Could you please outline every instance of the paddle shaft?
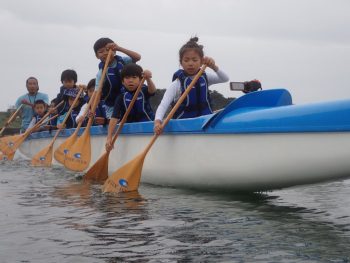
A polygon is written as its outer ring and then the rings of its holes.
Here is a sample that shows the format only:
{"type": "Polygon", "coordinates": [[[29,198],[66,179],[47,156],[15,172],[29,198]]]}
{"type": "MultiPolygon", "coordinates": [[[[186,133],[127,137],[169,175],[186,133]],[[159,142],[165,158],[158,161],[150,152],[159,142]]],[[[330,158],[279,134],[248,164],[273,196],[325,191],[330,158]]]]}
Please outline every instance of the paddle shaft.
{"type": "Polygon", "coordinates": [[[114,136],[113,137],[112,142],[112,146],[113,146],[119,135],[133,107],[142,88],[145,81],[145,77],[144,79],[143,77],[138,87],[135,92],[131,101],[127,109],[127,110],[124,115],[118,126],[118,128],[114,136]]]}
{"type": "Polygon", "coordinates": [[[79,99],[80,96],[83,91],[83,88],[81,87],[78,93],[69,109],[64,119],[61,124],[63,125],[61,126],[63,126],[69,117],[71,113],[72,112],[74,107],[76,103],[79,99]]]}
{"type": "MultiPolygon", "coordinates": [[[[162,130],[163,130],[165,126],[166,126],[182,103],[185,99],[193,87],[206,69],[207,65],[203,65],[199,72],[198,72],[192,80],[190,84],[186,89],[182,95],[180,97],[170,112],[165,119],[162,124],[162,130]]],[[[143,152],[144,155],[146,155],[160,134],[154,134],[150,142],[147,146],[143,152]]]]}
{"type": "MultiPolygon", "coordinates": [[[[110,49],[108,53],[102,73],[101,78],[99,81],[99,84],[96,92],[95,92],[96,94],[93,100],[93,102],[91,108],[91,112],[94,114],[99,103],[105,78],[111,58],[112,54],[112,49],[110,49]]],[[[89,130],[92,125],[94,117],[95,116],[90,116],[86,127],[86,130],[89,130]]],[[[92,98],[91,99],[92,101],[92,98]]]]}
{"type": "Polygon", "coordinates": [[[75,104],[75,102],[76,104],[78,100],[80,96],[80,95],[83,91],[85,89],[81,88],[80,89],[72,104],[69,109],[61,124],[62,124],[62,128],[61,126],[57,131],[50,144],[51,145],[53,145],[58,136],[63,128],[64,125],[68,119],[70,114],[71,114],[74,108],[75,104]]]}
{"type": "Polygon", "coordinates": [[[99,81],[97,90],[93,93],[96,93],[94,97],[89,100],[92,102],[91,107],[91,114],[89,117],[89,119],[84,131],[80,137],[74,142],[68,152],[65,156],[64,162],[64,166],[69,169],[75,171],[81,171],[85,170],[88,166],[91,160],[91,151],[90,130],[95,116],[95,111],[100,100],[102,89],[107,71],[111,60],[112,54],[112,50],[110,49],[107,56],[103,70],[101,75],[101,79],[99,81]]]}
{"type": "MultiPolygon", "coordinates": [[[[84,177],[84,180],[94,180],[99,181],[106,180],[108,177],[108,163],[110,151],[111,151],[113,147],[111,147],[110,150],[106,150],[106,151],[95,163],[87,172],[84,177]]],[[[129,114],[130,113],[139,94],[143,86],[145,79],[146,78],[142,78],[141,82],[136,90],[130,103],[121,121],[120,122],[117,130],[113,137],[112,142],[112,146],[113,146],[127,119],[129,114]]]]}
{"type": "Polygon", "coordinates": [[[94,92],[91,97],[88,103],[87,107],[84,112],[83,115],[83,120],[78,123],[76,128],[73,134],[74,134],[78,133],[80,128],[81,128],[82,125],[86,116],[87,116],[90,106],[96,94],[96,92],[94,92]]]}
{"type": "MultiPolygon", "coordinates": [[[[45,121],[47,122],[57,117],[58,115],[53,116],[55,117],[49,118],[47,121],[46,119],[50,114],[50,112],[48,112],[31,128],[26,130],[24,134],[22,135],[26,134],[27,136],[31,133],[36,129],[41,126],[41,124],[45,121]]],[[[61,101],[58,105],[53,108],[56,109],[63,104],[64,101],[61,101]]]]}
{"type": "Polygon", "coordinates": [[[61,124],[63,125],[56,131],[56,133],[51,142],[50,145],[53,145],[56,139],[63,128],[63,127],[65,123],[68,119],[74,107],[80,96],[83,91],[83,88],[81,87],[77,95],[69,109],[64,119],[61,124]]]}
{"type": "Polygon", "coordinates": [[[10,117],[6,122],[2,128],[0,132],[0,136],[1,136],[3,132],[10,123],[11,125],[11,123],[17,115],[21,108],[22,108],[23,104],[21,104],[17,109],[10,117]]]}

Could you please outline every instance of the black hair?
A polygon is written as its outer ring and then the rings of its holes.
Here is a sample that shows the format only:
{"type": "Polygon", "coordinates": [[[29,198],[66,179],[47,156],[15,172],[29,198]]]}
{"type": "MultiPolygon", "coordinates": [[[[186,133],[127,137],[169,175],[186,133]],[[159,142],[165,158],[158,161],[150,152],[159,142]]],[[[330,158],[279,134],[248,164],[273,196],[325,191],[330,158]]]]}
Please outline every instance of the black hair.
{"type": "Polygon", "coordinates": [[[95,88],[96,83],[96,79],[94,79],[96,78],[92,79],[88,82],[87,86],[87,90],[94,88],[95,88]]]}
{"type": "Polygon", "coordinates": [[[55,98],[54,100],[53,98],[50,102],[50,104],[52,104],[56,105],[57,103],[57,99],[55,98]]]}
{"type": "Polygon", "coordinates": [[[26,81],[26,85],[28,85],[28,81],[32,79],[36,80],[36,81],[38,85],[38,81],[37,78],[30,76],[32,77],[28,77],[26,81]]]}
{"type": "Polygon", "coordinates": [[[46,104],[44,100],[37,100],[34,102],[34,106],[42,104],[43,105],[46,107],[46,104]]]}
{"type": "Polygon", "coordinates": [[[106,46],[106,45],[110,43],[114,43],[114,41],[109,38],[102,38],[98,39],[95,43],[93,47],[95,54],[97,54],[97,51],[102,48],[106,46]]]}
{"type": "Polygon", "coordinates": [[[136,77],[142,78],[142,75],[143,71],[142,67],[134,63],[130,63],[126,65],[125,65],[122,70],[121,73],[121,77],[122,81],[125,77],[132,76],[138,76],[136,77]]]}
{"type": "Polygon", "coordinates": [[[198,53],[198,54],[202,59],[204,56],[203,45],[200,45],[197,43],[199,39],[197,38],[199,37],[191,37],[189,41],[182,46],[179,51],[179,54],[180,64],[181,62],[185,52],[191,49],[198,53]]]}
{"type": "Polygon", "coordinates": [[[71,69],[66,69],[68,70],[64,70],[61,75],[61,81],[63,84],[63,81],[68,80],[73,80],[75,84],[77,81],[77,75],[76,71],[75,71],[71,69]]]}

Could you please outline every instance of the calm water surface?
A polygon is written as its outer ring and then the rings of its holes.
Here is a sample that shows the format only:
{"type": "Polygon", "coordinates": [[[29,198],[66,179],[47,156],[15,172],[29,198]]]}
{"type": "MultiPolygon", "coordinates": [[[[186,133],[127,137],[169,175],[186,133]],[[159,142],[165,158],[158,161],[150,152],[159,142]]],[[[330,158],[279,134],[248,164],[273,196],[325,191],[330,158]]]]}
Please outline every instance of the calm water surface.
{"type": "Polygon", "coordinates": [[[141,185],[138,193],[128,193],[117,195],[102,194],[99,186],[84,185],[79,177],[60,168],[47,169],[30,167],[27,161],[17,161],[0,164],[0,262],[193,262],[350,262],[350,180],[300,187],[260,194],[234,194],[214,193],[141,185]]]}

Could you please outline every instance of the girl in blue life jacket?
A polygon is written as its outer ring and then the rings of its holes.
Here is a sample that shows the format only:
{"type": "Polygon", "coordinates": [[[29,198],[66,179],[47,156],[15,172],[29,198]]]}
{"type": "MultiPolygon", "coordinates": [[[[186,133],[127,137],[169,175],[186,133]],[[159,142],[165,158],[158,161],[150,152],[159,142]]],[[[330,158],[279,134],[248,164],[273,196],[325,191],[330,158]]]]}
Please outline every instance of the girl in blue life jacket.
{"type": "Polygon", "coordinates": [[[227,75],[217,66],[212,58],[204,56],[203,47],[202,45],[198,45],[198,38],[193,36],[187,43],[183,45],[179,51],[179,60],[182,68],[174,73],[173,81],[166,91],[160,104],[157,109],[155,118],[154,129],[155,133],[160,134],[161,132],[162,121],[169,106],[177,101],[185,90],[187,86],[191,83],[192,79],[197,73],[202,65],[205,64],[215,72],[205,72],[198,80],[184,101],[174,115],[174,118],[192,118],[212,113],[209,90],[208,87],[213,84],[228,82],[229,79],[227,75]]]}
{"type": "Polygon", "coordinates": [[[143,71],[142,67],[134,63],[130,63],[124,67],[121,73],[121,77],[123,85],[125,88],[125,93],[118,96],[115,102],[114,109],[112,116],[109,123],[107,140],[106,143],[106,150],[108,151],[112,149],[112,139],[113,133],[117,124],[123,117],[128,108],[133,96],[141,81],[143,76],[148,84],[143,86],[127,118],[127,122],[137,122],[154,121],[154,114],[149,101],[149,98],[155,94],[156,90],[155,85],[151,79],[153,74],[148,70],[143,71]]]}

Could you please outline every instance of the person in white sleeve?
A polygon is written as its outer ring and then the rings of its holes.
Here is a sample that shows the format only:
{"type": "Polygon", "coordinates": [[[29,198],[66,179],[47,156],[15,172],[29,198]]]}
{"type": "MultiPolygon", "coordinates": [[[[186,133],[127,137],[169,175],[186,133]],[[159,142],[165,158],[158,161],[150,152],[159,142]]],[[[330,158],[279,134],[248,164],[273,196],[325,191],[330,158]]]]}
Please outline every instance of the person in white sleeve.
{"type": "Polygon", "coordinates": [[[198,44],[198,36],[190,39],[187,43],[183,45],[179,51],[179,58],[182,68],[173,74],[173,81],[170,86],[166,91],[159,106],[158,106],[155,117],[154,128],[155,133],[160,134],[162,131],[162,121],[166,112],[170,106],[176,102],[185,90],[187,86],[191,83],[192,79],[197,73],[202,65],[205,64],[215,72],[205,72],[198,80],[184,101],[174,115],[174,118],[180,119],[187,118],[192,118],[213,113],[211,106],[209,90],[209,85],[227,82],[229,78],[215,63],[214,59],[209,57],[204,56],[203,46],[198,44]]]}

